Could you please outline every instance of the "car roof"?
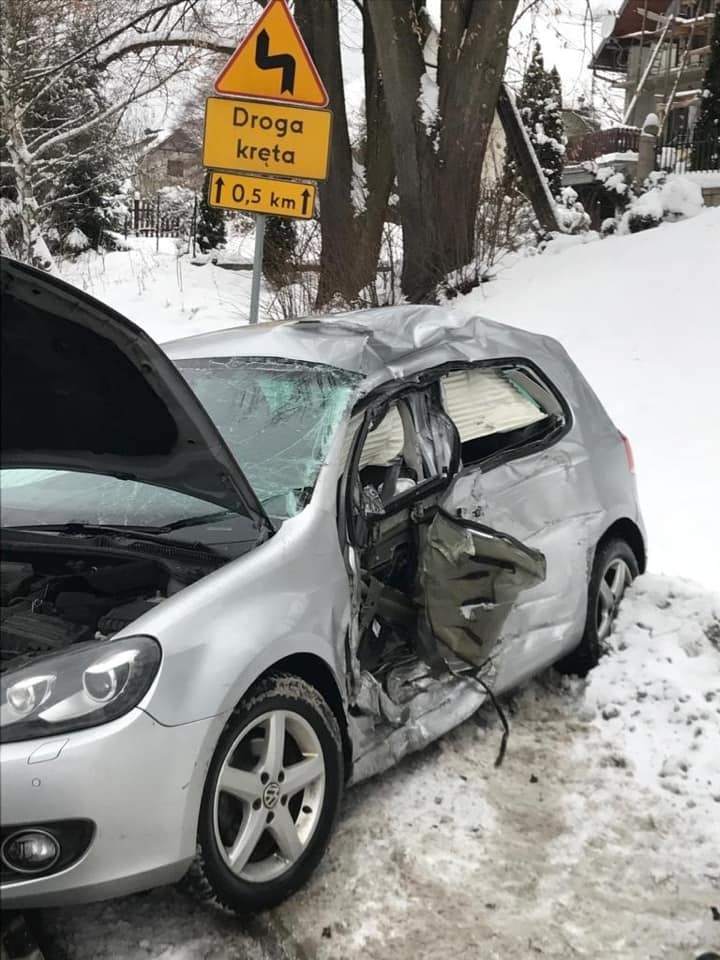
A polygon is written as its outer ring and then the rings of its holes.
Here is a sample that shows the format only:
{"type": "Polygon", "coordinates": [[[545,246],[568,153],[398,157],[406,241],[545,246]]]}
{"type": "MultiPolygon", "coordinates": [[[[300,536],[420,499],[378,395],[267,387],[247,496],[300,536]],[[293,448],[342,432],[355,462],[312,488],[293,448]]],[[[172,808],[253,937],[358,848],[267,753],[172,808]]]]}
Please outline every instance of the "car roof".
{"type": "Polygon", "coordinates": [[[428,305],[401,305],[298,320],[240,326],[185,338],[163,344],[163,348],[172,360],[217,357],[270,357],[325,364],[360,374],[364,378],[359,392],[366,393],[386,382],[449,363],[511,358],[523,358],[539,362],[550,355],[555,361],[565,351],[550,338],[495,322],[451,307],[428,305]]]}

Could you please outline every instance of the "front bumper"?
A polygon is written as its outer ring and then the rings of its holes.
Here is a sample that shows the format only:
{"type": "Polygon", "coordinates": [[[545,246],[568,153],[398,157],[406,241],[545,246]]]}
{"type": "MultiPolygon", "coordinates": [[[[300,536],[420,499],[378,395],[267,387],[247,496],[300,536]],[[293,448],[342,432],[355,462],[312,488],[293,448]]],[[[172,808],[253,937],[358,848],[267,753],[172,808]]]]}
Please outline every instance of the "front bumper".
{"type": "Polygon", "coordinates": [[[163,726],[138,708],[112,723],[54,738],[50,747],[40,750],[47,741],[35,740],[0,745],[0,821],[4,827],[70,819],[87,819],[95,822],[95,834],[87,851],[77,862],[50,876],[3,882],[0,888],[4,908],[26,908],[65,905],[119,896],[178,880],[190,865],[195,852],[197,822],[206,770],[225,718],[217,717],[173,727],[163,726]]]}

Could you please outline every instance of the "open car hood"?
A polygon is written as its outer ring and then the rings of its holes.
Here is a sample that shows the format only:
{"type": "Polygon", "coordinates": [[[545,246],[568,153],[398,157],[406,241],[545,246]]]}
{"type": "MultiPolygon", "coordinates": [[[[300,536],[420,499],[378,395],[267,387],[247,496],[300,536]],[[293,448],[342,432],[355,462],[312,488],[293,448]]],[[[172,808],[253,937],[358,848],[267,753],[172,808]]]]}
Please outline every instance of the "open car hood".
{"type": "Polygon", "coordinates": [[[251,518],[260,532],[273,529],[264,509],[204,408],[171,361],[145,332],[107,306],[57,278],[5,258],[0,258],[2,293],[2,368],[1,445],[3,467],[70,469],[139,481],[174,490],[251,518]]]}

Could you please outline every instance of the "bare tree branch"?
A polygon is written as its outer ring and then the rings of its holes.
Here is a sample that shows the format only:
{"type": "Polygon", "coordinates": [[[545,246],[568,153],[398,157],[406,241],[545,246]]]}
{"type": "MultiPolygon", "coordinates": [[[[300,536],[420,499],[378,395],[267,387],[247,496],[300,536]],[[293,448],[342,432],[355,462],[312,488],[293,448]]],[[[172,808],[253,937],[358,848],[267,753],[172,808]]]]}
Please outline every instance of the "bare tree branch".
{"type": "Polygon", "coordinates": [[[130,103],[148,95],[166,84],[166,78],[162,77],[154,83],[136,92],[82,124],[43,141],[34,151],[34,158],[40,158],[50,150],[77,137],[82,134],[92,129],[110,117],[126,109],[130,103]]]}
{"type": "Polygon", "coordinates": [[[214,37],[180,32],[168,35],[156,34],[147,34],[137,39],[129,40],[117,46],[106,55],[97,59],[98,69],[104,69],[114,62],[131,53],[137,53],[144,50],[177,47],[186,48],[190,47],[210,51],[215,53],[230,54],[236,49],[237,44],[227,40],[218,40],[214,37]]]}
{"type": "Polygon", "coordinates": [[[165,2],[147,10],[138,16],[123,24],[115,30],[93,42],[82,50],[58,64],[42,70],[28,71],[27,79],[33,81],[64,70],[72,64],[84,59],[91,53],[110,43],[157,12],[189,3],[193,6],[197,0],[165,0],[165,2]]]}

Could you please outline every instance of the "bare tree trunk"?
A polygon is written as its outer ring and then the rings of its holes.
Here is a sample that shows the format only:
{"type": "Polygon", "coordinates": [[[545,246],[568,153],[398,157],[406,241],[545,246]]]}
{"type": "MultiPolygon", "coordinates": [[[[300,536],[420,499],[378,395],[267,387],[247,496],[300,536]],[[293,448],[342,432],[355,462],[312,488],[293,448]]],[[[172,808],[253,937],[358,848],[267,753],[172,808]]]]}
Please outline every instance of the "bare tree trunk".
{"type": "Polygon", "coordinates": [[[438,60],[438,116],[436,128],[426,126],[422,115],[421,82],[425,73],[423,25],[414,0],[367,0],[388,100],[397,173],[404,246],[402,290],[411,301],[421,302],[433,298],[441,277],[473,260],[475,221],[482,167],[506,58],[509,32],[518,0],[444,0],[438,60]]]}
{"type": "Polygon", "coordinates": [[[349,300],[353,295],[352,271],[348,269],[349,253],[353,248],[352,161],[346,112],[340,48],[337,0],[296,0],[295,16],[308,48],[328,91],[329,105],[333,112],[332,135],[330,153],[330,177],[319,185],[322,236],[317,307],[323,307],[338,293],[349,300]]]}
{"type": "Polygon", "coordinates": [[[464,17],[457,17],[442,30],[440,48],[457,52],[453,70],[446,60],[448,51],[444,51],[443,70],[439,69],[439,110],[442,120],[438,153],[441,175],[440,256],[451,271],[473,260],[475,220],[483,165],[506,61],[509,35],[518,0],[496,0],[492,4],[479,0],[455,0],[464,17]]]}
{"type": "Polygon", "coordinates": [[[442,268],[436,263],[434,254],[437,249],[435,192],[437,176],[437,160],[432,141],[432,133],[424,125],[419,99],[421,78],[425,73],[423,50],[418,37],[421,29],[413,0],[368,0],[368,9],[373,28],[379,61],[386,93],[391,126],[391,139],[398,181],[399,207],[402,227],[404,254],[401,284],[404,293],[412,300],[421,301],[434,289],[442,273],[442,268]]]}
{"type": "Polygon", "coordinates": [[[388,202],[395,174],[389,118],[382,79],[377,58],[376,45],[368,11],[363,8],[363,39],[366,121],[366,134],[364,158],[365,167],[366,205],[364,212],[356,218],[356,283],[359,290],[375,282],[382,240],[382,232],[387,214],[388,202]]]}
{"type": "Polygon", "coordinates": [[[373,34],[367,13],[363,14],[367,133],[365,155],[366,209],[356,212],[352,199],[353,183],[353,158],[348,129],[342,70],[337,0],[296,0],[295,17],[328,91],[330,107],[333,111],[333,127],[330,156],[330,178],[319,185],[321,227],[322,231],[320,273],[316,304],[323,308],[337,293],[347,302],[353,301],[362,288],[375,281],[389,194],[394,177],[394,166],[382,80],[379,72],[373,34]]]}

